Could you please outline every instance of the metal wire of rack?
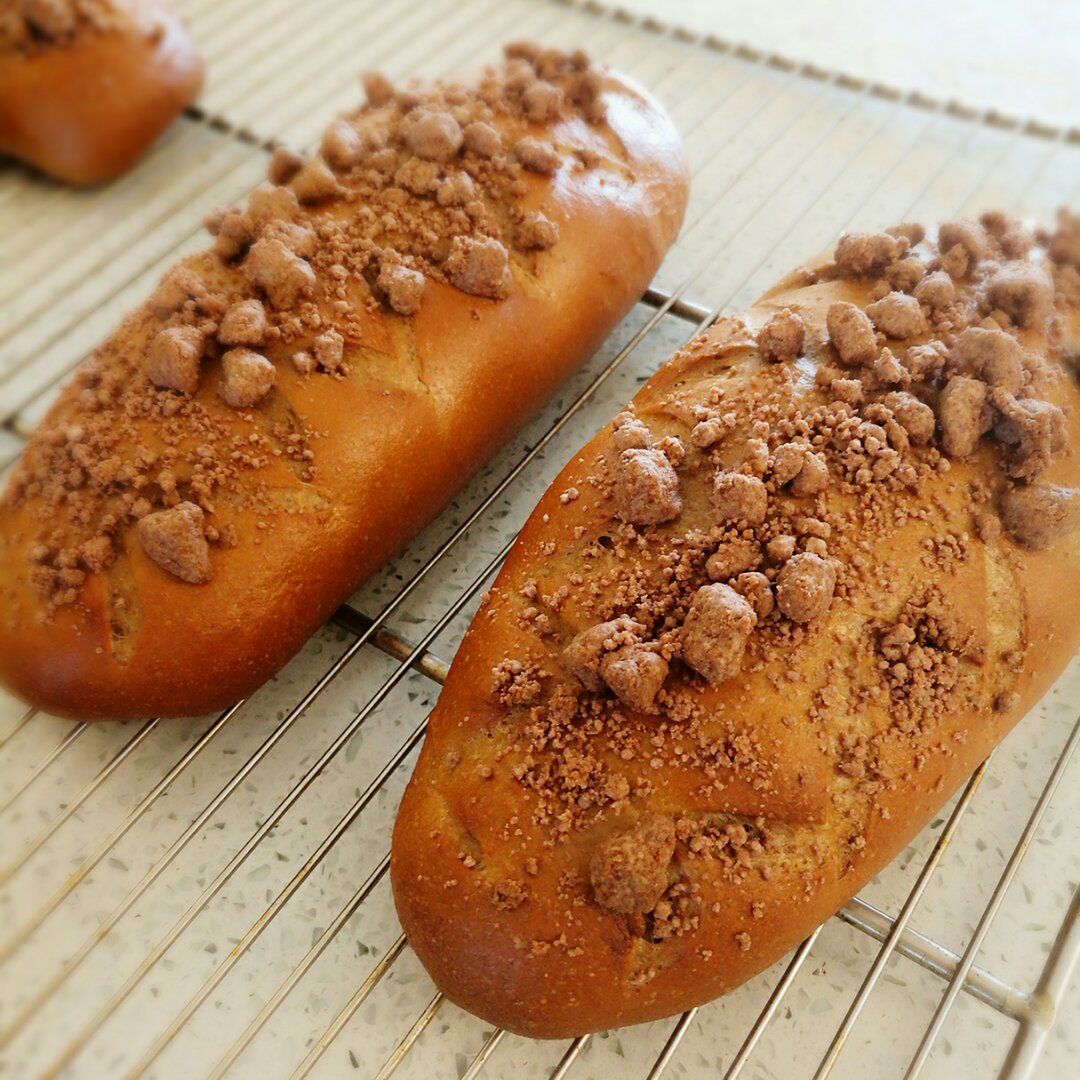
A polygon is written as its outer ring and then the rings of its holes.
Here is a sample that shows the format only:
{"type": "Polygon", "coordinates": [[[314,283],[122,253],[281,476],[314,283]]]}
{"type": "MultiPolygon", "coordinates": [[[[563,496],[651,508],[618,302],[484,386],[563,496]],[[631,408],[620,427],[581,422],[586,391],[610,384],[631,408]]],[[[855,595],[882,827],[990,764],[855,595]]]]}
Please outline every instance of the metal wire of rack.
{"type": "Polygon", "coordinates": [[[434,0],[404,8],[352,0],[176,0],[208,57],[211,79],[203,98],[132,175],[101,191],[71,192],[10,168],[0,174],[0,217],[5,255],[0,281],[0,468],[9,467],[64,376],[177,256],[202,244],[197,223],[213,204],[236,201],[259,180],[274,144],[310,146],[333,114],[357,100],[356,72],[378,66],[394,77],[442,75],[494,57],[502,39],[528,37],[587,49],[638,78],[667,103],[691,152],[695,192],[683,236],[639,305],[596,357],[422,536],[354,596],[274,681],[219,716],[124,725],[73,725],[0,700],[0,1073],[16,1076],[552,1076],[1028,1076],[1071,1060],[1079,1044],[1057,1012],[1078,1016],[1078,993],[1067,993],[1080,953],[1076,768],[1080,669],[1078,664],[897,862],[782,963],[719,1002],[666,1021],[558,1044],[532,1042],[488,1027],[437,995],[397,927],[386,879],[389,828],[433,701],[471,611],[531,506],[567,456],[681,343],[721,312],[740,308],[777,277],[848,228],[971,213],[994,205],[1046,221],[1057,205],[1080,200],[1080,134],[924,99],[573,0],[434,0]]]}

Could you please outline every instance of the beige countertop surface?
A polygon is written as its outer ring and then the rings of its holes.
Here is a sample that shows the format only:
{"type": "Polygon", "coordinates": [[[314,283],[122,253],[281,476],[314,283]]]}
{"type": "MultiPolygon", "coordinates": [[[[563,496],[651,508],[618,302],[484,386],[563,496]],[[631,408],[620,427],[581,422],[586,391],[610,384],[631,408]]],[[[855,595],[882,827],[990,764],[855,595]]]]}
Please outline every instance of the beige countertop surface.
{"type": "Polygon", "coordinates": [[[1080,126],[1080,4],[1073,0],[910,0],[900,3],[861,0],[618,0],[615,7],[725,39],[907,90],[916,90],[965,104],[1062,125],[1080,126]]]}

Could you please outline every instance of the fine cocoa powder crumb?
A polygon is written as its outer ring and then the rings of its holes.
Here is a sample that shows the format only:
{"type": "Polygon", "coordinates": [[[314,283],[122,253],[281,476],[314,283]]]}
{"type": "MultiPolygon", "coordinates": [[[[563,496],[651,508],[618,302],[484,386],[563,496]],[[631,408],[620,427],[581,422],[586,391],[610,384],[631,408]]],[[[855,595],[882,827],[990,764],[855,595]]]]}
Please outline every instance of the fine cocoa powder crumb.
{"type": "Polygon", "coordinates": [[[493,694],[499,703],[508,707],[534,704],[539,700],[543,687],[543,682],[550,674],[539,664],[507,659],[493,669],[493,694]]]}

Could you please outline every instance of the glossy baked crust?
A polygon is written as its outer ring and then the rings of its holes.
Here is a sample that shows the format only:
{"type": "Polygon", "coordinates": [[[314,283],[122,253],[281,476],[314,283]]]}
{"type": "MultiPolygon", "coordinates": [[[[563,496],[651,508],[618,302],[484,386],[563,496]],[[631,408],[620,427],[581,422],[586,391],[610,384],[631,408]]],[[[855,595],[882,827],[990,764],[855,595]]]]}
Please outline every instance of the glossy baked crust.
{"type": "MultiPolygon", "coordinates": [[[[253,295],[249,257],[221,257],[231,221],[249,227],[256,211],[215,221],[218,248],[192,257],[100,348],[35,433],[0,510],[0,676],[16,693],[45,709],[86,719],[191,714],[222,708],[249,693],[278,669],[353,590],[436,514],[482,463],[588,358],[643,292],[679,227],[686,203],[687,173],[681,144],[664,112],[647,94],[614,74],[599,80],[603,110],[592,122],[573,110],[547,125],[507,114],[498,125],[506,140],[549,133],[564,151],[552,173],[524,172],[506,155],[515,186],[514,214],[541,213],[558,228],[558,240],[543,250],[514,251],[504,299],[478,297],[429,276],[415,314],[399,315],[363,274],[325,275],[280,246],[274,248],[290,267],[314,278],[295,310],[278,312],[261,292],[278,336],[259,348],[277,375],[272,391],[251,408],[233,408],[222,399],[222,309],[253,295]],[[182,498],[201,504],[211,540],[212,581],[193,585],[154,562],[140,542],[136,519],[182,498]],[[148,355],[167,325],[209,341],[195,394],[155,388],[146,377],[148,355]],[[58,453],[74,471],[74,490],[47,495],[58,453]],[[212,466],[229,476],[208,491],[199,443],[212,438],[212,466]],[[339,341],[336,366],[320,354],[320,337],[339,341]],[[113,420],[125,433],[107,452],[85,445],[110,441],[113,420]],[[118,460],[156,462],[135,478],[118,460]],[[177,288],[180,296],[162,303],[159,294],[177,288]],[[183,291],[194,278],[201,301],[183,291]],[[62,449],[73,430],[77,445],[62,449]]],[[[265,188],[257,197],[278,233],[305,250],[315,233],[347,245],[364,203],[343,197],[298,205],[290,187],[265,188]]],[[[355,124],[362,135],[397,106],[362,110],[355,124]]],[[[290,181],[300,191],[306,178],[330,176],[318,158],[290,181]]],[[[297,163],[275,159],[274,172],[296,172],[297,163]]],[[[508,209],[496,206],[488,216],[497,226],[508,209]]]]}
{"type": "Polygon", "coordinates": [[[198,95],[203,82],[203,63],[180,20],[152,0],[117,2],[118,22],[114,28],[78,30],[70,39],[44,44],[29,51],[11,50],[0,54],[0,154],[13,156],[57,179],[76,184],[98,184],[124,173],[198,95]]]}
{"type": "MultiPolygon", "coordinates": [[[[949,458],[939,450],[942,425],[937,389],[911,376],[921,362],[962,371],[956,339],[968,321],[999,330],[1028,352],[1029,392],[1054,421],[1056,449],[1030,483],[1080,486],[1080,394],[1068,358],[1080,356],[1078,219],[1052,243],[1056,312],[1048,321],[1009,299],[1017,295],[988,284],[1016,264],[1033,277],[1041,298],[1050,277],[1021,254],[1031,238],[998,214],[987,219],[1016,258],[970,227],[992,251],[971,269],[963,253],[922,247],[920,268],[896,258],[866,274],[839,273],[829,255],[787,277],[740,318],[725,318],[681,351],[641,389],[626,414],[575,454],[530,517],[459,648],[403,799],[392,842],[392,881],[400,919],[411,946],[447,997],[492,1023],[534,1037],[558,1038],[666,1016],[718,997],[781,957],[850,897],[923,827],[950,794],[1044,693],[1080,644],[1080,535],[1075,528],[1076,491],[1060,493],[1073,518],[1043,535],[1038,521],[998,517],[1006,492],[1031,489],[1018,475],[1034,469],[1005,425],[981,438],[971,456],[949,458]],[[762,584],[771,614],[759,613],[738,672],[710,683],[687,667],[687,600],[716,577],[705,569],[711,552],[749,544],[753,567],[730,583],[748,594],[762,584]],[[877,334],[875,368],[840,365],[826,323],[831,306],[847,300],[861,309],[898,286],[908,291],[944,261],[957,277],[937,277],[919,295],[956,291],[962,304],[908,311],[923,329],[911,342],[877,334]],[[587,628],[620,616],[641,621],[626,637],[670,664],[663,692],[635,709],[611,691],[592,692],[574,674],[587,628]],[[656,524],[619,520],[626,443],[642,423],[678,472],[681,511],[656,524]],[[832,563],[838,578],[825,613],[804,622],[781,613],[779,580],[795,548],[832,563]],[[726,470],[764,479],[770,511],[763,525],[718,527],[713,483],[726,470]],[[896,428],[894,411],[869,408],[903,383],[939,409],[937,434],[896,428]],[[829,465],[828,483],[797,496],[778,474],[785,442],[814,451],[829,465]],[[776,363],[763,358],[763,341],[796,314],[806,339],[776,363]],[[986,288],[1026,326],[985,302],[986,288]]],[[[674,509],[662,484],[656,506],[674,509]]]]}

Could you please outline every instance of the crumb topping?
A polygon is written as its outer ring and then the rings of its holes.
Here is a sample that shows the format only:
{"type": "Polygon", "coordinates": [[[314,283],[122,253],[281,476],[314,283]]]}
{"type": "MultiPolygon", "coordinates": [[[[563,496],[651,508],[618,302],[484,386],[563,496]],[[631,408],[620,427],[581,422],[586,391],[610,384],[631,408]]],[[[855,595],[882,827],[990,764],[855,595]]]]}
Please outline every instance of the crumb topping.
{"type": "Polygon", "coordinates": [[[617,473],[617,516],[624,522],[643,525],[655,524],[670,520],[678,516],[682,509],[677,473],[662,450],[653,448],[632,448],[623,451],[619,459],[617,473]]]}
{"type": "MultiPolygon", "coordinates": [[[[827,874],[843,875],[859,862],[872,822],[889,814],[881,798],[966,737],[953,718],[1008,710],[1028,640],[1020,613],[1004,629],[984,626],[957,598],[1003,574],[1024,549],[1044,549],[1080,523],[1080,494],[1044,479],[1066,447],[1066,416],[1054,401],[1065,373],[1060,321],[1079,306],[1067,274],[1080,250],[1076,220],[1063,214],[1056,231],[1033,234],[1003,214],[926,231],[914,225],[842,238],[832,263],[806,273],[807,283],[846,281],[845,296],[814,317],[791,303],[793,291],[689,344],[672,362],[676,376],[620,414],[543,518],[543,563],[518,594],[505,593],[530,644],[517,678],[528,680],[528,692],[509,706],[505,681],[496,686],[502,747],[489,768],[523,788],[523,804],[551,850],[576,833],[589,853],[590,897],[631,933],[655,944],[695,933],[710,921],[712,899],[750,874],[794,881],[795,902],[827,874]],[[816,796],[841,839],[835,854],[818,844],[818,826],[789,805],[816,796]],[[761,718],[759,693],[769,685],[786,716],[761,718]],[[636,825],[611,833],[611,822],[646,809],[636,825]],[[792,819],[757,816],[760,805],[782,806],[792,819]],[[800,754],[784,754],[783,739],[796,739],[800,754]]],[[[750,949],[757,911],[733,934],[732,949],[750,949]]],[[[657,975],[644,968],[629,975],[631,986],[648,985],[657,975]]]]}
{"type": "Polygon", "coordinates": [[[682,627],[682,658],[687,665],[713,683],[722,683],[740,670],[746,645],[757,619],[754,609],[736,590],[726,584],[718,582],[700,587],[693,596],[682,627]]]}
{"type": "Polygon", "coordinates": [[[221,394],[226,403],[235,408],[250,408],[258,404],[273,387],[276,375],[276,368],[267,358],[247,348],[234,348],[225,353],[222,358],[222,375],[221,394]]]}
{"type": "Polygon", "coordinates": [[[806,623],[825,615],[831,604],[836,586],[836,571],[834,565],[820,555],[808,550],[791,557],[786,561],[777,576],[776,585],[776,603],[781,612],[795,623],[806,623]]]}
{"type": "Polygon", "coordinates": [[[837,301],[830,306],[827,315],[827,327],[830,341],[841,363],[851,366],[856,366],[870,361],[879,353],[873,323],[864,310],[847,301],[837,301]]]}
{"type": "Polygon", "coordinates": [[[204,532],[204,515],[201,508],[190,502],[183,502],[170,509],[149,513],[139,521],[136,531],[145,553],[161,567],[182,580],[194,584],[203,584],[212,578],[208,544],[204,532]]]}
{"type": "Polygon", "coordinates": [[[596,692],[603,690],[606,684],[601,671],[601,663],[607,655],[637,644],[645,630],[643,625],[625,617],[593,626],[575,636],[563,651],[562,658],[565,669],[576,677],[586,689],[596,692]]]}
{"type": "Polygon", "coordinates": [[[172,326],[156,334],[150,343],[147,354],[146,374],[151,383],[158,388],[176,390],[188,395],[194,394],[198,388],[201,363],[205,347],[205,340],[202,331],[197,326],[172,326]]]}
{"type": "Polygon", "coordinates": [[[763,359],[778,362],[787,362],[795,360],[801,353],[804,345],[806,330],[802,317],[796,312],[786,308],[770,317],[761,330],[758,336],[758,346],[763,359]]]}
{"type": "Polygon", "coordinates": [[[668,867],[675,848],[675,824],[669,816],[653,815],[644,818],[635,825],[597,845],[590,864],[591,884],[598,903],[615,912],[629,914],[648,911],[654,908],[668,887],[668,867]]]}
{"type": "Polygon", "coordinates": [[[63,45],[74,39],[77,34],[85,32],[99,33],[113,31],[122,26],[124,21],[122,13],[111,0],[10,0],[0,12],[0,54],[14,51],[32,53],[45,48],[63,45]]]}
{"type": "Polygon", "coordinates": [[[1010,489],[1003,494],[1001,501],[1001,522],[1006,532],[1024,546],[1035,549],[1042,549],[1050,546],[1054,540],[1068,529],[1076,527],[1077,510],[1080,505],[1080,494],[1075,489],[1036,483],[1010,489]]]}
{"type": "MultiPolygon", "coordinates": [[[[474,86],[446,83],[396,87],[379,74],[364,77],[367,104],[331,123],[314,158],[278,148],[268,164],[268,182],[252,193],[246,207],[217,210],[206,221],[213,248],[171,270],[124,328],[142,347],[129,348],[122,335],[99,349],[77,373],[74,386],[31,441],[2,499],[11,507],[31,506],[37,529],[31,546],[48,552],[34,563],[33,575],[49,611],[76,601],[88,575],[107,572],[124,549],[123,536],[153,514],[187,503],[198,508],[209,551],[236,543],[235,510],[257,510],[262,531],[305,501],[275,487],[279,462],[305,486],[317,480],[320,435],[293,406],[295,380],[362,377],[369,357],[394,357],[398,365],[418,365],[405,321],[422,310],[434,282],[458,289],[481,303],[498,303],[532,282],[560,237],[555,215],[534,208],[557,174],[591,170],[625,175],[624,153],[605,124],[603,77],[582,52],[565,53],[520,42],[507,48],[506,63],[486,70],[474,86]]],[[[108,0],[21,0],[0,17],[0,44],[63,41],[85,23],[105,28],[111,15],[108,0]]],[[[154,561],[184,581],[208,581],[208,575],[170,556],[154,561]]]]}

